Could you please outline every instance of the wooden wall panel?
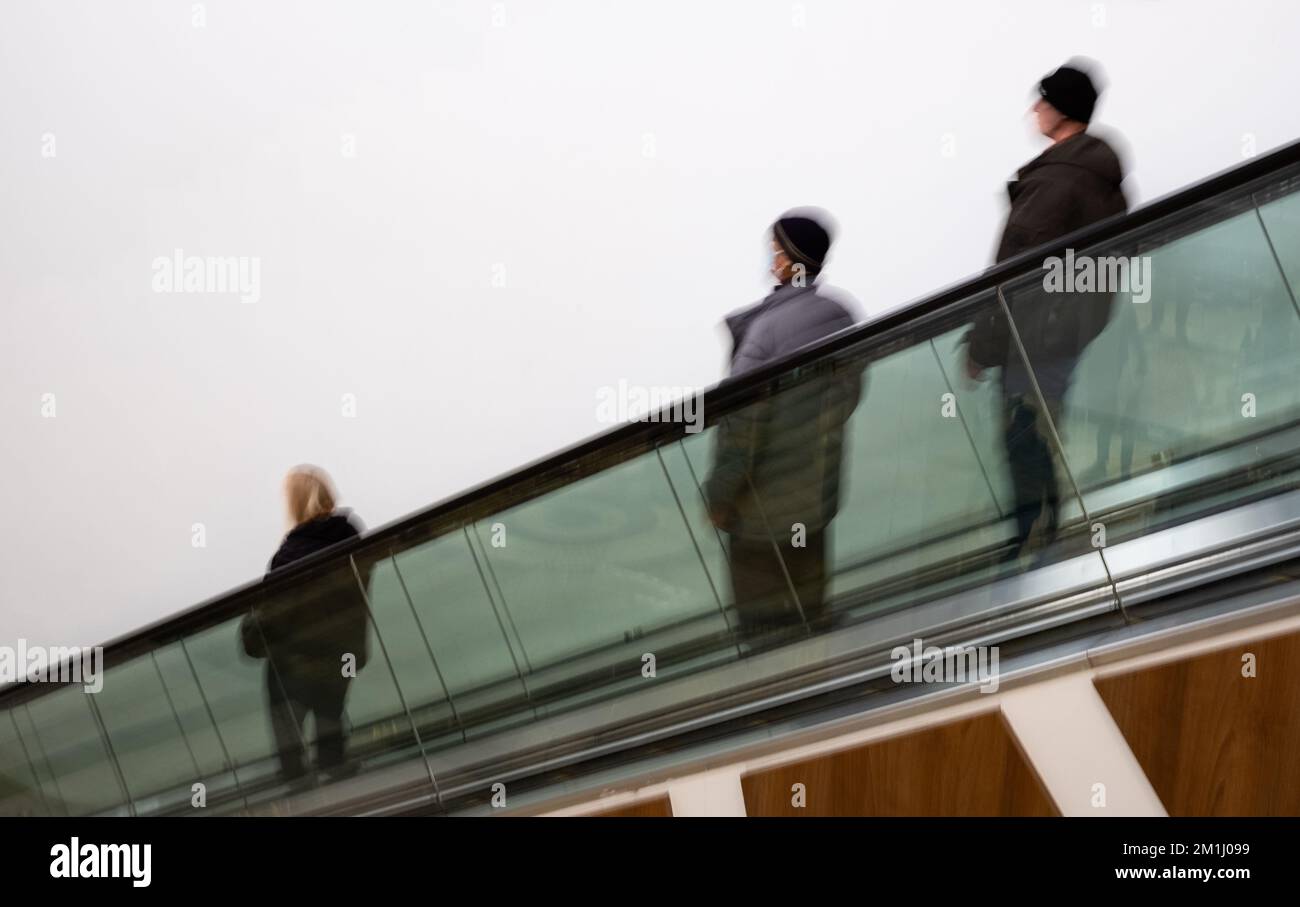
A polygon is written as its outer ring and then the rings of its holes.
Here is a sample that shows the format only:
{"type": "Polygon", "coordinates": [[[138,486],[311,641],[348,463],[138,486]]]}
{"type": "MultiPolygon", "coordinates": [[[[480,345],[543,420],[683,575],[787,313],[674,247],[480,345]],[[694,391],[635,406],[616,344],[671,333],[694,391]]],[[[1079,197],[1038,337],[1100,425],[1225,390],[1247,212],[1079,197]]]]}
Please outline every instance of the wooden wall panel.
{"type": "Polygon", "coordinates": [[[1170,815],[1185,816],[1300,815],[1300,633],[1263,641],[1258,641],[1098,681],[1095,685],[1170,815]],[[1256,677],[1243,677],[1243,654],[1254,653],[1256,677]]]}
{"type": "Polygon", "coordinates": [[[593,817],[673,817],[670,799],[667,795],[657,798],[643,801],[627,806],[601,812],[589,814],[593,817]]]}
{"type": "Polygon", "coordinates": [[[873,743],[865,746],[745,776],[741,779],[749,816],[1041,816],[1059,814],[1043,786],[1023,756],[999,711],[873,743]],[[806,807],[792,806],[792,785],[805,784],[806,807]]]}

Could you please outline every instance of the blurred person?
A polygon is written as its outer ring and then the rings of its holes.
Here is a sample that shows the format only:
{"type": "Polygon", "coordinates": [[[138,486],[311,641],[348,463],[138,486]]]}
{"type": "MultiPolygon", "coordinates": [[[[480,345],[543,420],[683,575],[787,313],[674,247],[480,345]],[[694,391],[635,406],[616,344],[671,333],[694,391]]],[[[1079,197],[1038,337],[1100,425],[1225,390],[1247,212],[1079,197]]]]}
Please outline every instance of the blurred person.
{"type": "MultiPolygon", "coordinates": [[[[703,488],[712,524],[727,534],[727,556],[735,607],[742,634],[751,635],[799,623],[801,615],[814,629],[826,625],[825,595],[829,526],[839,507],[845,423],[860,398],[861,366],[826,360],[801,368],[780,388],[724,418],[719,424],[711,469],[703,488]]],[[[854,324],[856,303],[846,294],[821,285],[820,276],[833,242],[833,227],[825,211],[804,208],[787,212],[771,226],[771,274],[777,283],[767,298],[728,315],[724,321],[732,342],[729,377],[739,377],[854,324]]]]}
{"type": "MultiPolygon", "coordinates": [[[[308,715],[315,716],[318,770],[337,777],[349,773],[345,760],[344,710],[352,673],[344,671],[347,656],[353,656],[358,673],[368,660],[367,610],[350,562],[329,568],[310,582],[275,592],[274,598],[257,606],[241,628],[246,653],[267,659],[266,684],[272,727],[284,779],[293,780],[306,775],[308,760],[303,730],[308,715]]],[[[306,464],[289,471],[283,486],[290,529],[270,562],[267,574],[359,535],[364,526],[349,510],[336,508],[336,492],[326,471],[306,464]]]]}
{"type": "MultiPolygon", "coordinates": [[[[978,318],[967,336],[967,376],[978,381],[986,368],[1000,367],[1004,414],[1004,443],[1011,475],[1015,505],[1016,537],[1009,558],[1047,546],[1055,538],[1060,510],[1056,449],[1047,420],[1060,427],[1064,398],[1083,349],[1106,327],[1114,295],[1108,292],[1062,292],[1058,293],[1018,293],[1007,304],[1034,375],[1032,379],[1012,341],[1007,321],[999,305],[978,318]],[[1035,394],[1034,377],[1042,396],[1035,394]]],[[[1111,145],[1088,131],[1100,93],[1082,60],[1074,60],[1044,77],[1038,85],[1038,98],[1032,108],[1038,131],[1052,142],[1049,148],[1018,171],[1017,178],[1008,183],[1010,210],[996,253],[998,263],[1113,215],[1125,213],[1129,207],[1121,186],[1124,176],[1120,159],[1111,145]]]]}

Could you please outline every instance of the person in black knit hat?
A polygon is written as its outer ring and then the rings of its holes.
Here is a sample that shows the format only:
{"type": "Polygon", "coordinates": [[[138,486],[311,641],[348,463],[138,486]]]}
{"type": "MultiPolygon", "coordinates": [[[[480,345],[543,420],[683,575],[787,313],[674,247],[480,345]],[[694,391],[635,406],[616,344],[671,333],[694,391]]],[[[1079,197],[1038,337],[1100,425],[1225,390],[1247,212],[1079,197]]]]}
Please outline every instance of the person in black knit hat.
{"type": "Polygon", "coordinates": [[[1082,70],[1068,65],[1064,65],[1040,80],[1038,88],[1040,98],[1066,118],[1086,125],[1091,120],[1099,95],[1090,76],[1082,70]]]}
{"type": "MultiPolygon", "coordinates": [[[[829,526],[839,507],[842,450],[847,420],[857,403],[862,383],[861,367],[840,362],[821,362],[802,367],[797,376],[787,375],[778,390],[726,416],[717,427],[712,466],[703,488],[711,522],[727,536],[727,553],[738,631],[752,650],[762,638],[775,643],[789,634],[824,629],[832,623],[824,597],[828,578],[829,526]]],[[[819,209],[796,209],[783,214],[771,227],[771,274],[778,285],[762,301],[728,315],[724,321],[733,341],[730,373],[733,377],[761,368],[855,323],[856,304],[847,294],[822,285],[820,278],[833,242],[831,217],[819,209]]]]}
{"type": "MultiPolygon", "coordinates": [[[[772,227],[773,245],[790,259],[792,268],[796,273],[801,265],[806,271],[808,277],[814,277],[820,273],[830,248],[832,240],[829,227],[820,222],[816,211],[805,209],[795,209],[778,219],[772,227]]],[[[780,280],[780,275],[775,275],[780,280]]]]}
{"type": "MultiPolygon", "coordinates": [[[[1075,368],[1084,350],[1109,322],[1113,296],[1108,293],[1039,293],[1017,290],[1008,294],[1007,305],[1029,361],[1028,369],[1013,346],[1008,321],[998,305],[983,312],[967,335],[967,376],[977,380],[987,368],[999,368],[1005,416],[1004,437],[1015,503],[1016,536],[1008,560],[1033,551],[1040,561],[1056,535],[1060,501],[1058,453],[1051,426],[1061,427],[1064,400],[1075,368]]],[[[1038,98],[1032,107],[1039,131],[1053,143],[1042,154],[1021,168],[1008,186],[1010,209],[997,251],[997,262],[1007,260],[1107,217],[1127,212],[1128,204],[1121,186],[1124,176],[1119,157],[1107,142],[1087,132],[1100,96],[1087,60],[1075,59],[1044,77],[1037,86],[1038,98]]]]}

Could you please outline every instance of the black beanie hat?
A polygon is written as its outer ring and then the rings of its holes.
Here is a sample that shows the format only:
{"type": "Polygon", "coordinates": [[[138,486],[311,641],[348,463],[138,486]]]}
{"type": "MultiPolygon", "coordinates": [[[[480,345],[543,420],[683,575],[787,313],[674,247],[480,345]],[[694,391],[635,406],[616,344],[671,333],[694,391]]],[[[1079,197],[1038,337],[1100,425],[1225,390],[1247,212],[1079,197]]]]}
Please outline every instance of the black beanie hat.
{"type": "Polygon", "coordinates": [[[1066,64],[1043,78],[1038,87],[1041,97],[1062,114],[1071,119],[1086,123],[1091,120],[1099,94],[1089,75],[1079,69],[1066,64]]]}
{"type": "Polygon", "coordinates": [[[774,239],[794,262],[805,266],[810,272],[817,273],[822,269],[832,242],[830,218],[818,209],[799,208],[786,212],[774,224],[772,230],[774,239]]]}

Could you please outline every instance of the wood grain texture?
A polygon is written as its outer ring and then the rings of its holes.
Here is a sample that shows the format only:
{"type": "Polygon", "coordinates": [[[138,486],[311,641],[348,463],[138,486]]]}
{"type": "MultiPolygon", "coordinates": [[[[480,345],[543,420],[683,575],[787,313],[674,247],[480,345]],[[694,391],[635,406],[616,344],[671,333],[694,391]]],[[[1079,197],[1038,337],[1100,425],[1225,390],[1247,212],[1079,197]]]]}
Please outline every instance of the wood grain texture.
{"type": "Polygon", "coordinates": [[[631,818],[654,817],[673,817],[670,799],[667,795],[657,798],[643,801],[627,806],[588,815],[595,817],[624,817],[631,818]]]}
{"type": "Polygon", "coordinates": [[[1026,761],[1000,713],[996,711],[849,750],[745,776],[741,779],[749,816],[1046,816],[1059,814],[1038,777],[1026,761]],[[792,785],[805,784],[806,807],[793,806],[792,785]]]}
{"type": "Polygon", "coordinates": [[[1100,680],[1095,685],[1170,816],[1300,816],[1300,633],[1243,644],[1172,663],[1100,680]],[[1254,654],[1256,677],[1243,677],[1243,654],[1254,654]]]}

